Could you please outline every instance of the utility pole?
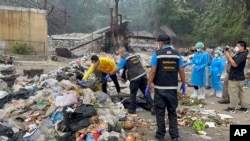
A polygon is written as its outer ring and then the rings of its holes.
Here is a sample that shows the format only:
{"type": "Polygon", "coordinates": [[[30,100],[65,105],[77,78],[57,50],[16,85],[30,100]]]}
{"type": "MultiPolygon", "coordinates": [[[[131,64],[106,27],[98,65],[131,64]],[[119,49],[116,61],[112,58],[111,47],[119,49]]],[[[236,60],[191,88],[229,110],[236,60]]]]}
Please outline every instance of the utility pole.
{"type": "Polygon", "coordinates": [[[117,51],[119,41],[118,40],[118,36],[119,38],[118,33],[118,6],[119,0],[115,0],[115,14],[114,29],[115,39],[116,47],[115,45],[117,51]]]}
{"type": "Polygon", "coordinates": [[[67,31],[67,11],[65,7],[64,12],[64,33],[68,32],[67,31]]]}

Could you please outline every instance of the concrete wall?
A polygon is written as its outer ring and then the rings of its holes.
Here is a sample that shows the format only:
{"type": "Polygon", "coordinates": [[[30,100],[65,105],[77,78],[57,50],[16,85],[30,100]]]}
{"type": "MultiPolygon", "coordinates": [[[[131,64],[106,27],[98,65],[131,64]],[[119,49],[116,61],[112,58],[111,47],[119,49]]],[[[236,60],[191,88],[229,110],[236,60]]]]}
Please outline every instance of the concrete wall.
{"type": "Polygon", "coordinates": [[[43,55],[47,54],[47,26],[46,11],[44,10],[26,8],[18,7],[0,6],[0,41],[5,41],[6,51],[5,53],[10,54],[11,46],[15,41],[25,43],[31,44],[35,50],[35,54],[43,55]]]}

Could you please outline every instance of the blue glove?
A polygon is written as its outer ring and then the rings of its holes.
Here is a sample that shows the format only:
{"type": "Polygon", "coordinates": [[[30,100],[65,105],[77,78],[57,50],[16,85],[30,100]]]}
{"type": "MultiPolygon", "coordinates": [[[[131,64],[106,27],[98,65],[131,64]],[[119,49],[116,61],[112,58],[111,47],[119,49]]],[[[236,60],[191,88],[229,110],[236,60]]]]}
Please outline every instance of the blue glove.
{"type": "Polygon", "coordinates": [[[189,65],[187,63],[182,66],[184,68],[189,65]]]}
{"type": "Polygon", "coordinates": [[[145,96],[149,96],[150,94],[150,87],[147,86],[145,90],[145,96]]]}
{"type": "Polygon", "coordinates": [[[119,71],[115,74],[120,75],[120,71],[119,71]]]}
{"type": "Polygon", "coordinates": [[[198,73],[201,69],[201,67],[197,67],[196,70],[198,73]]]}
{"type": "Polygon", "coordinates": [[[83,86],[85,82],[83,81],[85,80],[82,80],[78,83],[82,86],[83,86]]]}
{"type": "Polygon", "coordinates": [[[182,93],[182,95],[185,95],[186,91],[186,84],[184,83],[183,82],[180,88],[180,89],[182,93]]]}
{"type": "Polygon", "coordinates": [[[111,77],[110,76],[108,73],[105,77],[105,80],[107,80],[111,77]]]}

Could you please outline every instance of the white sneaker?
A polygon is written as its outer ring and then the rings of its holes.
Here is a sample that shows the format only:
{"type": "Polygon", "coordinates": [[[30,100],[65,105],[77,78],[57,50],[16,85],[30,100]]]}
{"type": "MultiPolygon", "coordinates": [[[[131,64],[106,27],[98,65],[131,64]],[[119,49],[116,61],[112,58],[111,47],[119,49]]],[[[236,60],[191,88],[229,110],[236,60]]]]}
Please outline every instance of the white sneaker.
{"type": "Polygon", "coordinates": [[[216,93],[216,97],[217,97],[221,98],[222,96],[222,91],[217,91],[216,93]]]}
{"type": "Polygon", "coordinates": [[[198,97],[198,90],[193,91],[195,92],[190,96],[190,98],[195,99],[198,97]]]}

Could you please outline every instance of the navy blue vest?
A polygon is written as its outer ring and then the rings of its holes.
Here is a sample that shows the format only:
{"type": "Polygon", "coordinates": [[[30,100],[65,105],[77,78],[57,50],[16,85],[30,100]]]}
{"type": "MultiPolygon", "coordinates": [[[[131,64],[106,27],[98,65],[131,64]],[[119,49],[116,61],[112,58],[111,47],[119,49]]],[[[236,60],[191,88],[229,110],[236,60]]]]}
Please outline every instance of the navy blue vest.
{"type": "Polygon", "coordinates": [[[178,78],[179,62],[180,56],[179,52],[169,47],[170,48],[166,48],[159,50],[156,51],[157,61],[157,69],[156,74],[154,80],[155,88],[158,89],[177,89],[178,83],[178,78]]]}

